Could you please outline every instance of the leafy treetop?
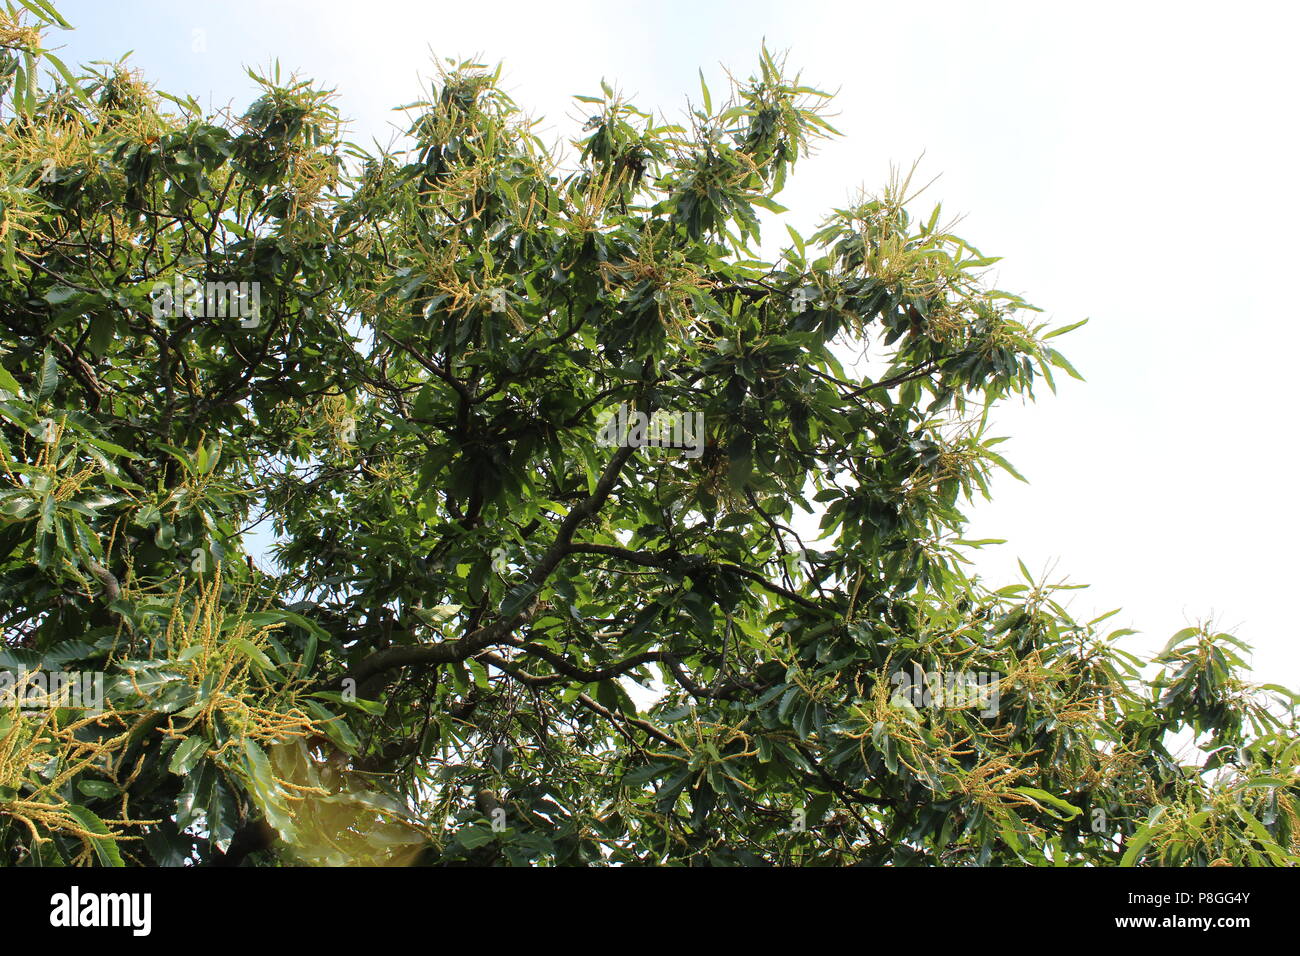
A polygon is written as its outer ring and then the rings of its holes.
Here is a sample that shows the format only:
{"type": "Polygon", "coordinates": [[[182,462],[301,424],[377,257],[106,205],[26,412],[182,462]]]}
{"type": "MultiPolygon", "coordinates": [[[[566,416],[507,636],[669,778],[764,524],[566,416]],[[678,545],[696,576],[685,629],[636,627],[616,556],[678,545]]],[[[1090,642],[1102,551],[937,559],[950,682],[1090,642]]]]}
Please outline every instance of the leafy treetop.
{"type": "Polygon", "coordinates": [[[982,281],[988,258],[932,215],[913,218],[910,177],[901,176],[762,261],[759,233],[783,212],[774,197],[828,126],[827,99],[768,53],[716,109],[708,90],[682,125],[663,125],[603,84],[565,166],[481,65],[450,62],[412,116],[405,145],[372,154],[345,140],[329,94],[298,78],[252,74],[264,91],[242,116],[206,114],[190,99],[155,92],[121,63],[94,64],[76,76],[44,47],[43,30],[67,26],[44,0],[0,12],[0,467],[0,673],[103,672],[103,708],[6,706],[0,713],[0,859],[21,864],[345,863],[1286,864],[1297,862],[1295,698],[1281,688],[1246,685],[1238,640],[1205,627],[1181,631],[1147,671],[1095,622],[1074,621],[1057,600],[1063,585],[1033,579],[992,591],[967,572],[964,510],[1005,462],[985,424],[990,406],[1071,369],[1027,303],[982,281]],[[603,444],[600,423],[616,412],[703,416],[694,450],[603,444]],[[255,529],[274,531],[274,572],[255,564],[255,529]]]}

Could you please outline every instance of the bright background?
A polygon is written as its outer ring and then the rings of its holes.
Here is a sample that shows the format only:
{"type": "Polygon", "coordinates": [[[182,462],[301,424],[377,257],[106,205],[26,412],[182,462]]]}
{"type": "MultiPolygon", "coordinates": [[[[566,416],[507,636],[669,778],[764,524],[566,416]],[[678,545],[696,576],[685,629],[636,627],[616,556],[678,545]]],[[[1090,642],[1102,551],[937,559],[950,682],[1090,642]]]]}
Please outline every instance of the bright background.
{"type": "Polygon", "coordinates": [[[1004,451],[1031,483],[999,477],[993,502],[977,507],[968,536],[1009,539],[978,560],[993,584],[1016,580],[1016,560],[1093,587],[1072,593],[1071,611],[1083,618],[1123,605],[1110,624],[1141,629],[1120,646],[1150,654],[1176,630],[1209,616],[1254,645],[1256,678],[1300,686],[1297,616],[1289,606],[1297,531],[1292,371],[1300,354],[1300,323],[1285,284],[1299,253],[1300,195],[1295,176],[1298,6],[1090,3],[1069,10],[1031,3],[723,2],[589,3],[308,0],[220,2],[54,0],[77,30],[48,37],[70,66],[135,50],[130,62],[161,89],[242,113],[256,89],[243,70],[273,62],[336,89],[357,143],[389,142],[401,117],[390,110],[425,95],[433,54],[505,62],[504,86],[554,141],[577,136],[585,114],[569,95],[595,92],[604,77],[641,105],[676,118],[698,94],[701,67],[717,102],[725,90],[724,67],[748,76],[764,38],[819,88],[838,92],[833,122],[843,134],[798,168],[782,198],[789,222],[806,234],[829,208],[886,183],[891,163],[907,166],[924,152],[919,181],[942,174],[915,209],[943,200],[945,214],[965,214],[957,232],[1001,261],[990,278],[1045,308],[1055,326],[1091,316],[1089,325],[1057,341],[1089,383],[1065,380],[1054,397],[1044,388],[1036,405],[1005,407],[996,415],[1004,451]]]}

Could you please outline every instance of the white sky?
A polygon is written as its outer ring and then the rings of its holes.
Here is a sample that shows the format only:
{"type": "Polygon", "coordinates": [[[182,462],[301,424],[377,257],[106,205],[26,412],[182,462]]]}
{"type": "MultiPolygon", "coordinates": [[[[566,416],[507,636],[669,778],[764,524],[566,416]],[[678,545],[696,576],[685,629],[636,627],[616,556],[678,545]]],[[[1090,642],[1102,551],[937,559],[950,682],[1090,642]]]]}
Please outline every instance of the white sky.
{"type": "Polygon", "coordinates": [[[424,96],[431,53],[505,61],[505,88],[557,138],[577,134],[570,94],[596,92],[603,76],[645,108],[676,113],[697,91],[701,67],[717,101],[725,89],[722,65],[747,76],[764,37],[815,85],[838,93],[834,123],[844,134],[797,169],[781,201],[792,209],[785,219],[805,233],[859,188],[884,186],[891,162],[906,165],[924,152],[920,181],[942,174],[916,210],[942,199],[946,214],[966,215],[957,232],[1001,261],[992,276],[999,287],[1023,294],[1059,326],[1090,316],[1089,326],[1056,341],[1089,382],[1066,381],[1031,407],[1006,407],[997,417],[1005,453],[1032,484],[999,478],[993,503],[978,506],[968,536],[1009,539],[979,561],[993,582],[1012,583],[1020,556],[1034,572],[1055,561],[1058,575],[1093,586],[1071,600],[1078,617],[1124,606],[1109,623],[1145,632],[1121,644],[1136,653],[1156,649],[1176,630],[1209,615],[1255,646],[1256,678],[1300,687],[1300,626],[1289,602],[1300,524],[1294,498],[1291,364],[1300,352],[1298,307],[1274,288],[1296,261],[1300,197],[1295,178],[1298,6],[1098,3],[1067,9],[1029,3],[721,2],[459,3],[337,0],[196,2],[55,0],[77,31],[50,34],[69,66],[134,50],[132,62],[163,90],[193,94],[205,105],[247,107],[254,87],[242,69],[272,61],[337,89],[358,143],[390,139],[391,108],[424,96]]]}

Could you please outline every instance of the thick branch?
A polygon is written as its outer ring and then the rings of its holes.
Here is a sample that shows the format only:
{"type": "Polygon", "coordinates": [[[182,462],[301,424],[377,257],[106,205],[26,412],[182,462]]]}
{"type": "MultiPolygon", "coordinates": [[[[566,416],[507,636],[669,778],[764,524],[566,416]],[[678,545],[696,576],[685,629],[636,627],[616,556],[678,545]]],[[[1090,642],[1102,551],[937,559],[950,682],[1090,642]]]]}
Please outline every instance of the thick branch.
{"type": "MultiPolygon", "coordinates": [[[[503,642],[516,628],[530,620],[536,612],[537,602],[535,598],[526,608],[478,629],[458,640],[438,643],[389,647],[371,654],[352,667],[347,675],[359,685],[371,676],[400,667],[425,664],[451,663],[465,660],[492,645],[503,642]]],[[[525,581],[535,593],[543,585],[569,550],[572,537],[582,522],[597,513],[610,496],[623,467],[636,451],[635,447],[622,447],[617,450],[604,470],[592,494],[577,504],[562,521],[555,539],[525,581]]]]}

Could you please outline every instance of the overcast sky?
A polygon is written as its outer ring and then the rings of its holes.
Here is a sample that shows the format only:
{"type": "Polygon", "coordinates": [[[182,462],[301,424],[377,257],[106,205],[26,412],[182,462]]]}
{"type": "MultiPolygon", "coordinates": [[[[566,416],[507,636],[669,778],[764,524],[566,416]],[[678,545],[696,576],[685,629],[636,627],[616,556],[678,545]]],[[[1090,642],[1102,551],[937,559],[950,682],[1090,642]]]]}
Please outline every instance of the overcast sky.
{"type": "Polygon", "coordinates": [[[1071,599],[1077,617],[1123,606],[1112,622],[1144,632],[1120,645],[1142,654],[1158,648],[1176,630],[1210,615],[1256,647],[1255,677],[1300,686],[1299,616],[1291,606],[1297,532],[1292,368],[1300,351],[1300,323],[1285,284],[1300,252],[1296,147],[1296,40],[1300,8],[1273,4],[1048,4],[739,2],[566,3],[227,0],[221,3],[63,0],[57,6],[78,30],[49,36],[69,65],[124,54],[159,88],[243,111],[255,90],[243,67],[280,63],[336,90],[357,142],[391,139],[396,106],[421,97],[433,54],[505,62],[504,86],[556,139],[576,135],[582,119],[569,96],[596,91],[605,77],[643,107],[676,115],[697,92],[701,67],[717,99],[725,85],[723,67],[747,76],[763,38],[822,89],[838,90],[835,124],[844,134],[798,168],[782,199],[789,223],[805,232],[858,189],[884,186],[891,163],[907,165],[924,152],[920,178],[940,177],[921,201],[965,216],[957,232],[1000,261],[992,279],[1045,309],[1056,325],[1090,317],[1089,326],[1056,341],[1089,382],[1068,381],[1030,407],[1006,407],[996,416],[1006,453],[1031,484],[1000,477],[993,502],[976,508],[969,536],[1009,539],[979,562],[992,582],[1017,579],[1016,558],[1092,587],[1071,599]]]}

